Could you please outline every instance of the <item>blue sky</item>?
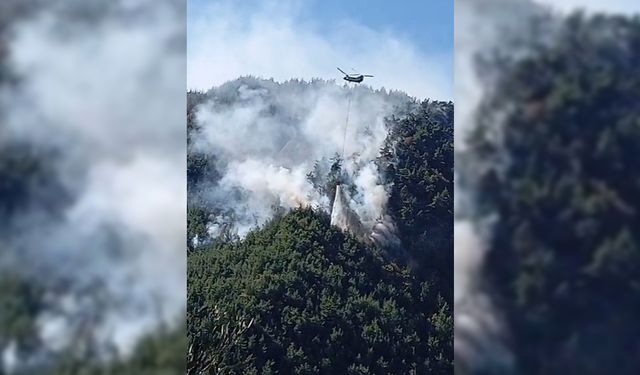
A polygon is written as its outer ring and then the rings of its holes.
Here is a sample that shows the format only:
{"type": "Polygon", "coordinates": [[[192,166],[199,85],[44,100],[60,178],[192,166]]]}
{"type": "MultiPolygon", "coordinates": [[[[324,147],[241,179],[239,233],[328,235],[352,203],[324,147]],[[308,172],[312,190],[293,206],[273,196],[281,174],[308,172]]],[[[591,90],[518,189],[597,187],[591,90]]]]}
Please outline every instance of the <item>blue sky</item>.
{"type": "Polygon", "coordinates": [[[392,1],[384,0],[248,0],[242,1],[220,0],[188,0],[188,88],[205,89],[241,75],[251,74],[281,80],[294,77],[308,79],[316,77],[331,79],[336,78],[335,66],[339,65],[349,70],[353,67],[376,76],[370,85],[406,91],[414,96],[438,99],[452,99],[453,83],[453,0],[392,1]]]}
{"type": "Polygon", "coordinates": [[[451,55],[453,50],[453,0],[422,0],[400,1],[378,0],[353,0],[347,1],[331,0],[313,1],[307,12],[307,16],[314,18],[320,23],[333,23],[341,19],[348,19],[375,29],[390,30],[395,34],[412,40],[418,47],[427,51],[438,51],[447,53],[451,55]]]}

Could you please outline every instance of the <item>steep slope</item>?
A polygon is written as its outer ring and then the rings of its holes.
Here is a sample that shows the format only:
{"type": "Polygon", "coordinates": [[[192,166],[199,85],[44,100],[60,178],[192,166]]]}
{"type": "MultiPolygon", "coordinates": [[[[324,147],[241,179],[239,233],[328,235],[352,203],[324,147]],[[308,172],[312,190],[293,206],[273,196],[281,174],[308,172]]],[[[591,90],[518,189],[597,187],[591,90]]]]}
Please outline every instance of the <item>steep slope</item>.
{"type": "Polygon", "coordinates": [[[398,92],[375,91],[364,86],[350,88],[319,80],[308,82],[294,80],[282,83],[245,76],[204,93],[189,92],[189,223],[188,287],[189,373],[266,374],[274,373],[371,374],[451,373],[453,356],[452,303],[453,175],[453,103],[426,100],[421,103],[398,92]],[[344,124],[348,100],[353,100],[348,129],[344,124]]]}
{"type": "Polygon", "coordinates": [[[398,237],[402,242],[404,252],[421,276],[436,283],[448,302],[453,301],[453,184],[454,177],[453,162],[453,103],[426,100],[406,115],[389,119],[389,133],[381,150],[377,161],[385,185],[390,186],[386,212],[397,226],[398,237]]]}
{"type": "Polygon", "coordinates": [[[450,307],[429,282],[420,282],[413,273],[385,260],[375,248],[366,246],[331,225],[328,215],[308,209],[298,209],[273,220],[263,228],[251,233],[242,241],[194,253],[189,256],[188,322],[190,352],[194,354],[189,362],[190,373],[261,374],[281,373],[318,374],[409,374],[446,373],[452,370],[452,320],[450,307]]]}

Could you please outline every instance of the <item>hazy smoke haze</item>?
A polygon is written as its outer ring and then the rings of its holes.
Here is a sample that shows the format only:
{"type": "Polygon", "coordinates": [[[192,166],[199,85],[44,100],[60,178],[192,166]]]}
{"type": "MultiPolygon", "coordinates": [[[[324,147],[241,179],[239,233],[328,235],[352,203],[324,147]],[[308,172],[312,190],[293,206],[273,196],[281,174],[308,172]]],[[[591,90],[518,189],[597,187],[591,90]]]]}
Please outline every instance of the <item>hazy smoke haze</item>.
{"type": "Polygon", "coordinates": [[[330,199],[315,188],[307,176],[313,169],[316,162],[320,162],[320,167],[329,169],[329,159],[341,154],[344,146],[344,161],[341,169],[349,178],[352,191],[347,198],[349,205],[370,230],[384,212],[387,196],[386,188],[382,184],[375,161],[387,135],[385,117],[390,116],[398,106],[407,105],[411,100],[405,94],[376,92],[364,87],[351,88],[338,86],[331,82],[315,81],[310,83],[290,82],[280,84],[275,82],[245,78],[234,81],[213,89],[208,94],[210,98],[197,108],[196,122],[199,128],[192,136],[192,151],[214,155],[221,176],[218,181],[205,182],[196,187],[194,199],[201,199],[234,219],[240,236],[271,218],[275,207],[289,209],[301,206],[318,207],[330,212],[330,199]],[[348,126],[345,131],[348,108],[350,113],[348,126]]]}
{"type": "Polygon", "coordinates": [[[0,272],[12,270],[44,286],[50,295],[49,309],[38,318],[46,353],[82,345],[82,339],[94,343],[98,348],[115,347],[118,352],[126,354],[138,338],[164,324],[173,325],[185,310],[185,211],[186,189],[184,179],[186,151],[184,108],[184,29],[184,12],[179,1],[94,2],[89,4],[70,0],[36,8],[30,16],[12,23],[8,41],[8,68],[18,79],[16,86],[2,85],[0,96],[3,118],[0,147],[16,144],[27,145],[38,154],[51,153],[57,157],[47,160],[62,191],[59,195],[60,207],[54,215],[41,205],[17,212],[2,225],[12,230],[3,234],[4,251],[0,259],[0,272]]]}

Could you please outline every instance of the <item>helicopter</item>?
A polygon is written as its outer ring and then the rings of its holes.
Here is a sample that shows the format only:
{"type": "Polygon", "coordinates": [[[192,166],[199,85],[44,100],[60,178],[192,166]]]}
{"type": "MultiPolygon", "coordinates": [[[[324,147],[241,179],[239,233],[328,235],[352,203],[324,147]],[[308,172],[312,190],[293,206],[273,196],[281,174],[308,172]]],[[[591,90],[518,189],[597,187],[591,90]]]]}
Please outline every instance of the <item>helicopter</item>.
{"type": "Polygon", "coordinates": [[[338,67],[337,69],[343,74],[344,74],[344,78],[343,79],[349,82],[353,82],[358,83],[363,82],[364,78],[367,77],[373,77],[373,75],[353,74],[348,74],[338,67]]]}

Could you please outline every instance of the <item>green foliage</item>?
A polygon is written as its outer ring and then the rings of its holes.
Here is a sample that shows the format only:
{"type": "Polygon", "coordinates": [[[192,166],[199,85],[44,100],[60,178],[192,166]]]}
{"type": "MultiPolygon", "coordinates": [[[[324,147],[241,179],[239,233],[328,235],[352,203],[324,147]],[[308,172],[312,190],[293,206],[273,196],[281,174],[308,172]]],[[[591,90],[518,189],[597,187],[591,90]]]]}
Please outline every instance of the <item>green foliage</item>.
{"type": "Polygon", "coordinates": [[[412,272],[384,260],[378,250],[368,247],[330,226],[327,215],[307,209],[299,209],[277,218],[263,228],[249,234],[243,241],[214,247],[190,254],[188,260],[188,336],[190,352],[189,373],[228,374],[417,374],[450,372],[452,368],[452,319],[450,306],[428,282],[420,282],[412,272]]]}
{"type": "Polygon", "coordinates": [[[195,248],[194,243],[194,239],[198,238],[198,241],[206,241],[208,238],[208,211],[199,206],[191,205],[187,207],[187,242],[188,250],[191,251],[195,248]]]}
{"type": "Polygon", "coordinates": [[[437,285],[450,304],[453,297],[453,112],[453,103],[433,102],[426,100],[402,118],[392,118],[388,120],[390,132],[377,162],[385,177],[385,182],[391,185],[391,192],[387,209],[397,224],[403,244],[409,254],[418,265],[417,271],[437,285]]]}
{"type": "Polygon", "coordinates": [[[43,296],[43,290],[37,286],[14,274],[5,272],[0,275],[0,348],[5,348],[12,343],[16,344],[17,355],[21,355],[37,348],[40,344],[38,333],[38,328],[36,322],[36,317],[44,309],[43,296]]]}
{"type": "Polygon", "coordinates": [[[62,183],[57,177],[55,165],[56,154],[45,150],[38,150],[33,146],[23,143],[5,143],[0,141],[0,217],[4,215],[8,216],[35,208],[43,212],[54,212],[68,202],[70,198],[62,183]]]}
{"type": "Polygon", "coordinates": [[[307,178],[317,192],[325,196],[329,199],[329,207],[332,207],[337,187],[339,185],[347,186],[349,194],[355,192],[352,179],[348,175],[342,168],[343,161],[340,155],[337,154],[333,157],[328,159],[324,158],[315,162],[312,170],[307,174],[307,178]]]}
{"type": "Polygon", "coordinates": [[[187,158],[187,183],[189,188],[193,188],[205,179],[209,183],[215,183],[220,177],[219,173],[215,168],[215,156],[193,151],[188,153],[187,158]]]}
{"type": "Polygon", "coordinates": [[[640,329],[636,321],[640,307],[640,232],[640,185],[638,177],[638,151],[640,147],[640,64],[640,20],[633,18],[575,15],[568,18],[554,45],[542,47],[529,57],[504,71],[494,95],[483,104],[480,129],[471,140],[472,155],[477,159],[507,161],[480,174],[476,214],[496,213],[500,220],[491,230],[486,271],[509,320],[522,373],[537,374],[577,373],[582,374],[637,374],[640,329]],[[495,137],[496,124],[503,124],[500,139],[495,137]]]}
{"type": "Polygon", "coordinates": [[[196,107],[206,101],[206,93],[198,91],[188,91],[187,96],[187,135],[188,145],[192,144],[191,143],[191,138],[190,136],[192,131],[198,130],[198,126],[196,122],[196,107]]]}
{"type": "Polygon", "coordinates": [[[111,360],[105,363],[74,358],[72,354],[57,361],[54,368],[46,371],[53,375],[180,375],[185,373],[186,363],[185,359],[186,347],[186,337],[184,333],[184,327],[180,326],[171,330],[162,330],[145,338],[139,342],[131,355],[126,358],[111,360]]]}

